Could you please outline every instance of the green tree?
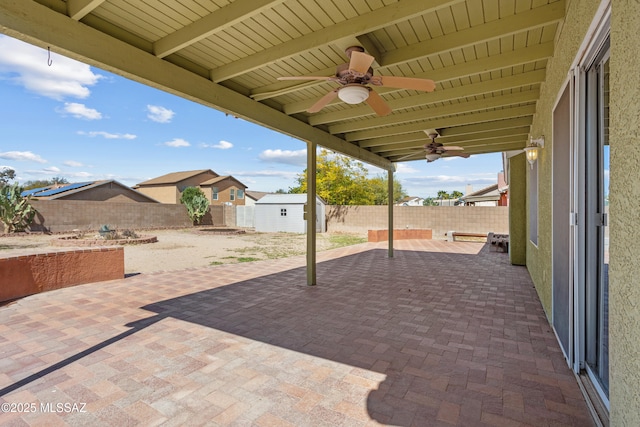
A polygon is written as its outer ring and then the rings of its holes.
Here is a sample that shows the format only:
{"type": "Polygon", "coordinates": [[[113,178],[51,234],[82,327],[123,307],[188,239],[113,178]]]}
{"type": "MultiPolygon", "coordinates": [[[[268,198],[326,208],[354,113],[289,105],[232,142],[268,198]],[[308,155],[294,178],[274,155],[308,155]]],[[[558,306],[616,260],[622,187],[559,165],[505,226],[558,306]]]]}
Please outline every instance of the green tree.
{"type": "Polygon", "coordinates": [[[437,198],[441,200],[446,200],[450,198],[450,196],[446,191],[442,190],[439,190],[437,194],[437,198]]]}
{"type": "Polygon", "coordinates": [[[180,201],[187,209],[187,213],[195,225],[199,224],[208,211],[209,206],[209,202],[204,193],[200,188],[194,187],[187,187],[182,193],[180,201]]]}
{"type": "Polygon", "coordinates": [[[11,180],[15,179],[15,170],[11,168],[7,167],[5,167],[0,170],[0,187],[3,187],[7,185],[11,180]]]}
{"type": "Polygon", "coordinates": [[[37,213],[36,209],[30,203],[30,197],[22,197],[21,194],[25,189],[16,183],[12,185],[6,185],[0,188],[0,220],[3,224],[5,234],[19,231],[23,231],[31,224],[37,213]]]}
{"type": "Polygon", "coordinates": [[[437,203],[435,198],[431,197],[426,197],[423,202],[423,206],[438,206],[438,203],[437,203]]]}
{"type": "Polygon", "coordinates": [[[28,190],[37,188],[41,188],[59,184],[69,184],[69,182],[66,178],[60,177],[55,177],[48,180],[30,180],[25,182],[23,186],[24,190],[28,190]]]}
{"type": "MultiPolygon", "coordinates": [[[[378,205],[388,205],[388,178],[384,176],[377,176],[368,180],[370,190],[373,195],[373,204],[378,205]]],[[[398,180],[393,180],[393,204],[397,203],[408,195],[398,180]]]]}
{"type": "Polygon", "coordinates": [[[454,199],[458,199],[463,196],[463,193],[459,191],[456,190],[451,193],[451,198],[454,199]]]}
{"type": "MultiPolygon", "coordinates": [[[[353,160],[349,157],[333,153],[323,148],[318,155],[316,175],[316,193],[329,204],[336,205],[364,205],[387,204],[387,179],[383,177],[368,178],[368,171],[361,162],[353,160]]],[[[296,179],[298,185],[290,188],[289,193],[301,194],[307,192],[307,170],[305,169],[296,179]]],[[[394,200],[399,200],[406,195],[399,182],[394,181],[394,200]]]]}

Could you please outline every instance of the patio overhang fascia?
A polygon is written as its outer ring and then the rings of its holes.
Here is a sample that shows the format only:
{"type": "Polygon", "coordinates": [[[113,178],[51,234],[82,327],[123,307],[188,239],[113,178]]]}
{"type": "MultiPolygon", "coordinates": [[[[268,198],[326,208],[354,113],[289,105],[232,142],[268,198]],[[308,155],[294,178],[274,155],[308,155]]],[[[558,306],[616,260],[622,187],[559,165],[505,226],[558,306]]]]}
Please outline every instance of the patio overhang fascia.
{"type": "MultiPolygon", "coordinates": [[[[0,7],[0,32],[43,48],[50,47],[66,56],[158,89],[210,107],[235,117],[243,119],[301,140],[319,145],[389,171],[393,169],[392,162],[378,155],[287,115],[279,110],[270,107],[214,82],[196,73],[175,65],[133,45],[120,41],[36,2],[20,0],[5,0],[0,7]]],[[[52,1],[52,8],[57,3],[52,1]]]]}

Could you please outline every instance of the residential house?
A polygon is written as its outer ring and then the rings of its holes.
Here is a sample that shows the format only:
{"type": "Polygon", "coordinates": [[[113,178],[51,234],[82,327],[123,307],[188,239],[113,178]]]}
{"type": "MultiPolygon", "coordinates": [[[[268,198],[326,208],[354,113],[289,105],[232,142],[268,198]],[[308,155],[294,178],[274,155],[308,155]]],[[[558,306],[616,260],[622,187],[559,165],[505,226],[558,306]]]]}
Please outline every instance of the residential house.
{"type": "Polygon", "coordinates": [[[159,203],[155,199],[131,188],[114,180],[102,180],[98,181],[94,181],[64,184],[60,184],[39,188],[22,191],[22,196],[30,196],[36,200],[65,200],[88,201],[99,201],[125,203],[130,202],[134,203],[138,202],[143,203],[159,203]]]}
{"type": "Polygon", "coordinates": [[[199,185],[212,205],[230,205],[241,206],[245,205],[246,198],[245,193],[247,187],[232,176],[219,176],[200,183],[199,185]]]}
{"type": "Polygon", "coordinates": [[[176,204],[180,203],[181,193],[188,187],[196,187],[201,188],[212,205],[228,204],[239,205],[244,205],[246,186],[231,176],[221,176],[210,169],[204,169],[202,170],[183,171],[166,174],[137,184],[134,188],[139,191],[163,203],[176,204]]]}
{"type": "Polygon", "coordinates": [[[419,197],[410,196],[406,196],[395,205],[398,206],[423,206],[424,199],[419,197]]]}

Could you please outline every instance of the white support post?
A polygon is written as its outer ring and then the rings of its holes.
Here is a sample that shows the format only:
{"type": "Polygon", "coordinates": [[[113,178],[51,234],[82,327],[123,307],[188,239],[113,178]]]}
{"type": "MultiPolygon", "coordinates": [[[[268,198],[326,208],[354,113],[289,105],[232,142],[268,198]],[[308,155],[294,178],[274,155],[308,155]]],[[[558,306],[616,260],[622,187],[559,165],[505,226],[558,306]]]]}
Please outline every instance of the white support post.
{"type": "Polygon", "coordinates": [[[393,235],[394,225],[393,221],[394,195],[393,170],[390,170],[387,172],[388,176],[388,255],[390,259],[394,256],[393,249],[393,235]]]}

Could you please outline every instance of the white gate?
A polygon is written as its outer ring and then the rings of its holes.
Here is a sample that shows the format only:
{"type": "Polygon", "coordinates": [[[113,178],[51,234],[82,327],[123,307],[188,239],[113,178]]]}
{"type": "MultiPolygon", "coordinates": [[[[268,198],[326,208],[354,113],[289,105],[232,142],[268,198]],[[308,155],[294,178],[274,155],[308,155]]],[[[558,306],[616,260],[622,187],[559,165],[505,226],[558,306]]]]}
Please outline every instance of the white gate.
{"type": "Polygon", "coordinates": [[[254,206],[236,206],[236,227],[246,227],[251,228],[255,226],[254,221],[254,206]]]}

